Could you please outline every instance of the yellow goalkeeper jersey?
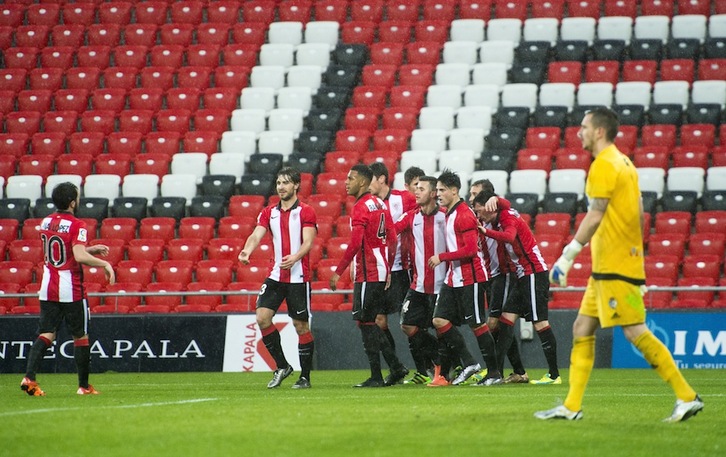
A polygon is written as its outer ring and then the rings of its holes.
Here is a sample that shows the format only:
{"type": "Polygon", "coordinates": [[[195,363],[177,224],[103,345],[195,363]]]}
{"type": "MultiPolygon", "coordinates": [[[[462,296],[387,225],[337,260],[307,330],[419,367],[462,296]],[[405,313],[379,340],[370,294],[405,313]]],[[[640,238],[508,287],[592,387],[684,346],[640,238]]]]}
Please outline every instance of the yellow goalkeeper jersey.
{"type": "Polygon", "coordinates": [[[599,227],[591,240],[592,270],[594,279],[622,279],[639,284],[644,283],[645,276],[643,252],[643,238],[639,212],[640,192],[636,168],[629,158],[620,152],[615,145],[611,145],[600,152],[591,165],[586,183],[586,192],[588,199],[601,198],[610,200],[607,209],[599,227]]]}

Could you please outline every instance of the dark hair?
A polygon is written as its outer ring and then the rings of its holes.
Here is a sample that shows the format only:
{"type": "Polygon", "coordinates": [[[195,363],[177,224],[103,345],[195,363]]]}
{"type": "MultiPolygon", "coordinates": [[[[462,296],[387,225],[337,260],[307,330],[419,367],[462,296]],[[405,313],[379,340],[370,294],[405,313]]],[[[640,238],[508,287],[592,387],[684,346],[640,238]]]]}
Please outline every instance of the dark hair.
{"type": "Polygon", "coordinates": [[[619,122],[618,115],[613,111],[605,107],[598,107],[586,113],[591,115],[591,122],[594,128],[604,128],[607,141],[611,142],[615,141],[619,127],[619,122]]]}
{"type": "Polygon", "coordinates": [[[495,192],[494,187],[490,180],[486,179],[482,179],[474,182],[469,187],[480,186],[482,187],[482,192],[487,191],[489,191],[493,193],[495,192]]]}
{"type": "Polygon", "coordinates": [[[488,200],[492,198],[492,197],[496,197],[496,195],[493,191],[487,190],[482,190],[482,192],[479,192],[474,199],[473,202],[474,205],[477,204],[484,206],[488,200]]]}
{"type": "Polygon", "coordinates": [[[461,189],[461,181],[458,175],[454,172],[447,168],[442,171],[437,180],[437,181],[441,183],[448,188],[455,187],[459,190],[461,189]]]}
{"type": "Polygon", "coordinates": [[[419,183],[425,182],[429,183],[431,189],[435,190],[437,181],[437,178],[430,176],[423,175],[419,177],[419,183]]]}
{"type": "Polygon", "coordinates": [[[52,201],[58,210],[64,211],[69,209],[71,202],[75,201],[78,198],[79,192],[78,188],[72,182],[63,182],[56,185],[52,192],[52,201]]]}
{"type": "Polygon", "coordinates": [[[372,173],[372,178],[377,178],[381,176],[385,176],[385,183],[388,184],[389,177],[389,173],[388,169],[384,163],[376,161],[370,164],[369,167],[372,173]]]}
{"type": "Polygon", "coordinates": [[[290,167],[283,167],[278,171],[277,176],[278,178],[282,176],[290,177],[288,178],[295,184],[301,184],[301,176],[299,171],[294,168],[290,167]]]}
{"type": "MultiPolygon", "coordinates": [[[[425,172],[421,168],[413,166],[407,169],[404,173],[404,181],[407,186],[416,178],[420,178],[425,176],[425,172]]],[[[434,183],[435,186],[435,180],[434,183]]]]}
{"type": "Polygon", "coordinates": [[[355,171],[361,176],[363,176],[366,181],[370,182],[373,178],[373,173],[370,167],[364,164],[360,163],[351,167],[351,171],[355,171]]]}

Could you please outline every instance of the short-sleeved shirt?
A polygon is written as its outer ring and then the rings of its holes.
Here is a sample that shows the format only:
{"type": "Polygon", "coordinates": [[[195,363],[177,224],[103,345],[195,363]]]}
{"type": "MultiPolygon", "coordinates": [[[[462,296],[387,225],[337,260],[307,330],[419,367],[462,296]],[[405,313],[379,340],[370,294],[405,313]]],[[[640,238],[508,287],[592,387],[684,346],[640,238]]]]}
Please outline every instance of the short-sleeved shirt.
{"type": "Polygon", "coordinates": [[[446,264],[442,262],[434,269],[430,269],[427,264],[429,258],[446,251],[446,219],[445,212],[439,209],[431,215],[423,213],[420,206],[403,214],[395,223],[396,231],[401,234],[402,241],[410,240],[408,250],[411,254],[411,261],[413,273],[410,289],[420,293],[431,294],[438,294],[446,272],[446,264]]]}
{"type": "Polygon", "coordinates": [[[385,203],[379,198],[369,193],[364,193],[355,203],[351,211],[351,217],[352,241],[358,232],[362,236],[360,244],[350,243],[336,269],[337,274],[341,274],[353,260],[354,282],[358,283],[365,282],[385,282],[390,271],[388,256],[388,247],[387,232],[391,231],[395,233],[390,215],[385,203]]]}
{"type": "Polygon", "coordinates": [[[640,218],[640,193],[637,170],[629,158],[620,152],[615,146],[611,145],[600,152],[591,165],[586,183],[586,192],[588,199],[601,198],[609,200],[608,207],[598,228],[591,240],[592,266],[592,274],[595,279],[606,279],[611,278],[628,279],[638,282],[645,280],[642,233],[640,218]]]}
{"type": "Polygon", "coordinates": [[[77,218],[71,213],[58,212],[45,217],[40,223],[40,236],[43,246],[44,252],[43,275],[39,295],[39,300],[66,303],[75,302],[84,299],[82,285],[82,270],[73,254],[73,246],[80,244],[86,246],[88,239],[87,227],[85,222],[77,218]]]}
{"type": "MultiPolygon", "coordinates": [[[[408,191],[391,189],[384,200],[391,215],[391,220],[396,221],[405,213],[416,208],[416,198],[408,191]]],[[[391,267],[391,271],[399,271],[410,267],[409,263],[411,254],[408,250],[410,243],[405,242],[408,235],[399,233],[397,236],[398,240],[394,262],[391,267]]]]}
{"type": "Polygon", "coordinates": [[[309,282],[311,278],[309,255],[305,255],[289,269],[281,269],[280,265],[283,257],[298,252],[303,242],[303,228],[308,227],[317,228],[316,213],[312,207],[298,200],[290,209],[284,210],[280,203],[263,208],[258,217],[257,225],[262,226],[270,232],[273,240],[274,258],[274,264],[268,278],[283,283],[296,283],[309,282]]]}
{"type": "Polygon", "coordinates": [[[535,238],[528,225],[521,217],[517,211],[513,209],[499,211],[498,222],[498,230],[487,230],[487,236],[496,240],[500,243],[504,244],[515,273],[520,278],[527,275],[543,272],[548,270],[546,263],[540,251],[535,238]],[[503,236],[512,236],[504,240],[503,236]]]}

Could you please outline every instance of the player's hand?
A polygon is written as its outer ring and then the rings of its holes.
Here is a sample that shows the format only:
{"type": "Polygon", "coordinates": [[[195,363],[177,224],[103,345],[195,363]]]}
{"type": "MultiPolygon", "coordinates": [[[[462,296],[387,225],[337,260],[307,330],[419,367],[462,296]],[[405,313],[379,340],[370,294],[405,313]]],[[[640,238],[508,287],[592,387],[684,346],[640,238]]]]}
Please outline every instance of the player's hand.
{"type": "Polygon", "coordinates": [[[98,244],[98,245],[89,246],[86,248],[86,252],[91,255],[106,256],[108,255],[109,251],[109,250],[108,246],[102,244],[98,244]]]}
{"type": "Polygon", "coordinates": [[[297,261],[293,255],[287,255],[283,257],[282,257],[280,265],[281,270],[282,269],[291,269],[293,266],[297,261]]]}
{"type": "Polygon", "coordinates": [[[434,255],[429,258],[428,263],[429,268],[433,269],[442,263],[439,257],[439,255],[434,255]]]}
{"type": "Polygon", "coordinates": [[[566,287],[567,281],[567,275],[573,264],[575,258],[584,246],[575,239],[573,239],[563,250],[562,254],[558,260],[554,264],[549,276],[550,280],[550,283],[558,285],[562,287],[566,287]]]}
{"type": "Polygon", "coordinates": [[[337,290],[337,281],[338,281],[340,277],[336,272],[329,280],[329,285],[331,290],[333,291],[337,290]]]}
{"type": "Polygon", "coordinates": [[[497,211],[498,207],[498,197],[492,197],[485,203],[484,207],[485,211],[490,212],[497,211]]]}
{"type": "Polygon", "coordinates": [[[249,260],[250,254],[244,250],[243,250],[239,253],[238,258],[238,260],[243,264],[247,265],[251,262],[249,260]]]}
{"type": "Polygon", "coordinates": [[[566,287],[567,283],[567,275],[572,266],[574,262],[573,260],[569,260],[563,256],[562,256],[557,260],[550,271],[549,278],[551,284],[559,285],[561,287],[566,287]]]}
{"type": "Polygon", "coordinates": [[[106,263],[106,265],[104,265],[104,272],[109,285],[113,285],[115,282],[115,274],[112,266],[110,263],[106,263]]]}
{"type": "Polygon", "coordinates": [[[388,290],[390,288],[391,282],[391,273],[389,272],[386,277],[386,282],[384,290],[388,290]]]}

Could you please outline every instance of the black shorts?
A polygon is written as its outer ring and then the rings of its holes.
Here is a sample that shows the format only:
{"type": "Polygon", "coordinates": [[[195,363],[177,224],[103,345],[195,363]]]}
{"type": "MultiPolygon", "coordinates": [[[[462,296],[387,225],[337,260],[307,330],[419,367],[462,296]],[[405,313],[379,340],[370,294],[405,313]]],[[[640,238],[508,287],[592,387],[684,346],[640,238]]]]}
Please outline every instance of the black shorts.
{"type": "Polygon", "coordinates": [[[516,274],[511,273],[497,275],[489,280],[487,290],[487,296],[489,308],[489,317],[498,318],[501,316],[502,309],[507,298],[516,286],[517,280],[516,274]]]}
{"type": "Polygon", "coordinates": [[[303,321],[308,321],[310,314],[311,291],[309,282],[299,283],[283,283],[267,278],[261,287],[256,306],[258,308],[267,308],[277,312],[282,303],[283,299],[287,301],[288,316],[293,319],[303,321]]]}
{"type": "Polygon", "coordinates": [[[477,326],[485,322],[485,312],[487,305],[484,283],[476,283],[471,285],[453,288],[447,285],[443,285],[437,299],[433,317],[443,318],[458,326],[465,323],[470,326],[477,326]]]}
{"type": "Polygon", "coordinates": [[[49,301],[40,301],[40,305],[39,334],[46,333],[56,333],[61,324],[64,320],[69,331],[74,338],[81,338],[88,333],[88,326],[90,318],[90,314],[87,302],[84,298],[83,300],[65,303],[49,301]]]}
{"type": "Polygon", "coordinates": [[[352,314],[354,320],[361,322],[368,323],[375,322],[376,316],[382,313],[384,300],[385,282],[355,282],[354,286],[352,314]]]}
{"type": "Polygon", "coordinates": [[[404,270],[395,271],[391,273],[391,283],[389,288],[385,292],[385,301],[383,305],[383,314],[390,314],[400,312],[403,303],[410,287],[411,280],[409,271],[404,269],[404,270]]]}
{"type": "Polygon", "coordinates": [[[437,295],[433,294],[426,294],[418,292],[412,289],[409,289],[402,306],[400,321],[401,325],[415,326],[421,329],[425,330],[432,327],[432,319],[437,295]]]}
{"type": "Polygon", "coordinates": [[[516,314],[528,321],[533,322],[548,320],[549,282],[549,272],[539,272],[519,278],[515,286],[504,304],[503,311],[516,314]]]}

